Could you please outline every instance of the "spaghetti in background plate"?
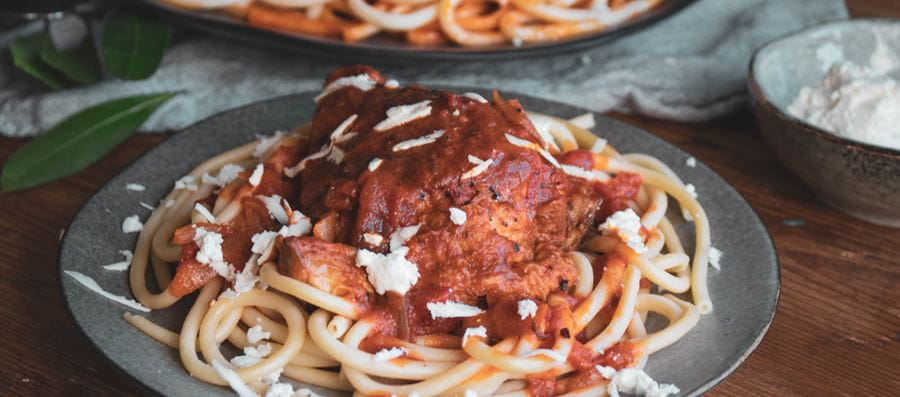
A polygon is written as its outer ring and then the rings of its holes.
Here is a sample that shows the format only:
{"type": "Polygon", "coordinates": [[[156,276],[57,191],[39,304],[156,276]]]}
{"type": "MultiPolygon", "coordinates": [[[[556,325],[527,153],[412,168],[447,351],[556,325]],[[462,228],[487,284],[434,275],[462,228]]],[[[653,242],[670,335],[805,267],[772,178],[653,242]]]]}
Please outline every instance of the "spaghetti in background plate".
{"type": "Polygon", "coordinates": [[[63,293],[78,324],[105,355],[147,387],[164,395],[340,395],[355,391],[363,395],[617,395],[693,395],[705,391],[733,371],[760,341],[774,315],[779,283],[777,259],[763,224],[736,192],[696,160],[643,131],[560,104],[522,96],[400,87],[371,68],[358,66],[336,70],[322,92],[270,100],[213,117],[162,143],[109,183],[75,216],[59,254],[63,293]],[[124,264],[115,254],[128,249],[124,264]]]}
{"type": "Polygon", "coordinates": [[[375,62],[381,62],[424,58],[437,60],[488,59],[503,59],[581,50],[649,25],[676,13],[695,0],[618,0],[586,1],[490,0],[387,0],[374,2],[363,0],[220,0],[143,0],[144,3],[188,22],[195,27],[244,41],[302,51],[311,51],[333,56],[343,54],[368,57],[375,62]]]}

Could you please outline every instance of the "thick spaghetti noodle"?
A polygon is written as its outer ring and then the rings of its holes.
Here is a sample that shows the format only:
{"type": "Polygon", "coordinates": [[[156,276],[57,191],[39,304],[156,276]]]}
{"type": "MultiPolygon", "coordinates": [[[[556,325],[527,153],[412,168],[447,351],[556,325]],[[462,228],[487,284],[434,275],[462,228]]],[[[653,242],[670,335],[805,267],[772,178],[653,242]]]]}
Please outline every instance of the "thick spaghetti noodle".
{"type": "Polygon", "coordinates": [[[650,355],[681,339],[713,307],[705,284],[711,231],[704,210],[670,169],[652,156],[620,153],[585,129],[593,119],[564,120],[544,114],[527,113],[514,101],[506,101],[495,93],[492,103],[475,94],[458,95],[419,88],[387,87],[379,73],[363,66],[339,70],[329,80],[312,124],[224,152],[196,167],[148,218],[138,240],[129,276],[134,297],[151,309],[165,309],[196,289],[200,291],[178,334],[129,313],[126,320],[158,341],[179,350],[184,367],[200,381],[230,386],[242,394],[286,395],[292,388],[279,377],[363,395],[433,396],[442,395],[603,395],[625,390],[662,396],[678,390],[670,385],[658,385],[639,370],[650,355]],[[696,240],[691,259],[666,215],[670,196],[694,223],[696,240]],[[644,322],[651,311],[669,320],[664,328],[648,333],[644,322]],[[227,360],[219,348],[227,341],[245,353],[227,360]],[[405,191],[419,183],[449,189],[431,197],[426,189],[405,191]],[[409,169],[409,164],[426,158],[432,169],[409,169]],[[160,292],[150,292],[148,264],[160,292]],[[692,296],[690,302],[663,291],[692,296]],[[180,262],[173,278],[168,264],[180,262]],[[358,176],[364,187],[351,186],[358,176]]]}
{"type": "Polygon", "coordinates": [[[400,35],[410,44],[424,46],[437,46],[452,43],[461,46],[489,46],[507,43],[513,44],[551,42],[605,30],[654,8],[664,0],[379,0],[162,0],[168,3],[190,9],[221,10],[233,16],[245,19],[250,25],[272,30],[338,38],[348,42],[360,41],[381,33],[400,35]]]}

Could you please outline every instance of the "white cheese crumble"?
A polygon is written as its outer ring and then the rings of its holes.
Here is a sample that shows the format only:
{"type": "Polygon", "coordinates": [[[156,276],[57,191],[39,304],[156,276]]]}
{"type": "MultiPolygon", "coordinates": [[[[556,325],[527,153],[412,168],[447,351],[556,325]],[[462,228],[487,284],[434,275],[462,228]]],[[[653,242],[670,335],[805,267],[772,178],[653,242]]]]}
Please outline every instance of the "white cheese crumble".
{"type": "Polygon", "coordinates": [[[421,225],[422,224],[418,224],[400,228],[391,234],[390,239],[390,248],[393,250],[403,248],[403,245],[413,237],[418,231],[421,225]]]}
{"type": "Polygon", "coordinates": [[[436,130],[429,134],[416,138],[400,142],[393,146],[392,150],[395,152],[407,150],[415,147],[430,144],[436,142],[439,138],[443,136],[445,132],[442,130],[436,130]]]}
{"type": "Polygon", "coordinates": [[[459,109],[455,109],[452,113],[452,114],[454,117],[458,117],[461,114],[459,109]]]}
{"type": "Polygon", "coordinates": [[[609,383],[607,391],[610,397],[620,397],[620,392],[645,397],[666,397],[672,394],[676,394],[680,391],[676,386],[669,384],[660,385],[641,369],[633,368],[624,368],[615,374],[609,383]]]}
{"type": "Polygon", "coordinates": [[[236,179],[239,174],[244,171],[244,168],[236,164],[230,163],[221,167],[216,177],[213,177],[207,173],[204,173],[201,178],[201,181],[206,184],[214,185],[220,187],[224,187],[235,179],[236,179]]]}
{"type": "Polygon", "coordinates": [[[290,397],[294,395],[294,391],[292,385],[288,383],[277,383],[272,385],[268,388],[264,397],[290,397]]]}
{"type": "Polygon", "coordinates": [[[368,91],[374,87],[376,83],[368,74],[361,74],[357,75],[339,78],[327,85],[319,95],[315,97],[315,101],[318,103],[321,99],[338,90],[347,87],[354,87],[364,92],[368,91]]]}
{"type": "Polygon", "coordinates": [[[577,166],[565,164],[561,164],[561,168],[565,174],[575,177],[585,179],[589,181],[594,180],[594,175],[592,171],[577,166]]]}
{"type": "Polygon", "coordinates": [[[133,253],[129,250],[121,250],[117,252],[126,258],[122,261],[102,266],[105,270],[120,271],[124,271],[128,269],[133,259],[133,253]]]}
{"type": "Polygon", "coordinates": [[[647,249],[640,234],[641,224],[641,218],[630,208],[620,211],[611,215],[599,228],[602,232],[616,235],[632,249],[635,253],[640,254],[646,253],[647,249]]]}
{"type": "Polygon", "coordinates": [[[146,187],[140,184],[134,183],[129,183],[125,185],[126,190],[135,191],[145,191],[146,187]]]}
{"type": "Polygon", "coordinates": [[[383,241],[383,236],[377,233],[372,232],[368,232],[363,234],[363,238],[365,242],[371,245],[375,246],[379,246],[383,241]]]}
{"type": "Polygon", "coordinates": [[[383,349],[375,353],[373,357],[376,362],[388,361],[402,356],[407,353],[406,349],[399,347],[393,347],[389,349],[383,349]]]}
{"type": "Polygon", "coordinates": [[[696,199],[698,196],[696,189],[696,187],[692,184],[689,183],[685,185],[685,188],[688,194],[692,197],[696,199]]]}
{"type": "Polygon", "coordinates": [[[139,219],[138,215],[131,215],[133,216],[126,217],[123,221],[122,225],[122,229],[123,233],[131,233],[140,232],[143,227],[143,223],[139,219]]]}
{"type": "Polygon", "coordinates": [[[461,95],[463,96],[481,103],[488,103],[488,102],[484,97],[479,94],[472,92],[467,92],[461,95]]]}
{"type": "Polygon", "coordinates": [[[556,362],[561,363],[566,361],[566,357],[555,351],[550,349],[536,349],[526,354],[526,357],[531,357],[541,355],[545,356],[551,359],[556,362]]]}
{"type": "Polygon", "coordinates": [[[271,337],[271,332],[265,331],[264,330],[261,325],[255,325],[247,329],[247,339],[249,344],[255,344],[260,341],[268,339],[271,337]]]}
{"type": "Polygon", "coordinates": [[[472,317],[483,313],[483,310],[477,307],[458,302],[450,301],[445,301],[443,302],[428,302],[426,305],[431,315],[432,319],[443,318],[459,318],[472,317]]]}
{"type": "Polygon", "coordinates": [[[596,123],[595,118],[593,113],[586,113],[567,120],[572,124],[579,128],[584,129],[589,129],[595,127],[596,123]]]}
{"type": "Polygon", "coordinates": [[[150,309],[138,302],[120,295],[115,295],[104,290],[91,278],[79,272],[75,271],[66,270],[65,273],[89,289],[106,298],[129,307],[133,309],[145,312],[150,312],[150,309]]]}
{"type": "Polygon", "coordinates": [[[384,87],[392,89],[397,88],[401,85],[399,83],[397,80],[393,79],[390,79],[385,82],[384,87]]]}
{"type": "Polygon", "coordinates": [[[261,195],[255,196],[264,203],[271,217],[282,224],[288,224],[290,219],[284,205],[285,201],[279,194],[274,194],[270,196],[263,196],[261,195]]]}
{"type": "Polygon", "coordinates": [[[533,300],[529,299],[519,300],[517,306],[517,312],[521,319],[523,320],[529,317],[535,317],[538,309],[537,304],[533,300]]]}
{"type": "Polygon", "coordinates": [[[142,201],[139,201],[139,205],[144,208],[150,211],[154,211],[155,209],[156,208],[142,201]]]}
{"type": "Polygon", "coordinates": [[[253,172],[247,181],[254,187],[258,186],[261,181],[264,171],[264,165],[260,162],[255,168],[253,172]]]}
{"type": "Polygon", "coordinates": [[[412,104],[395,106],[390,108],[386,111],[387,118],[377,124],[372,128],[376,131],[383,131],[394,128],[411,121],[430,115],[432,110],[430,99],[412,104]]]}
{"type": "Polygon", "coordinates": [[[367,167],[370,172],[373,172],[379,168],[383,162],[383,159],[379,158],[373,158],[369,163],[367,167]]]}
{"type": "Polygon", "coordinates": [[[198,202],[199,203],[195,203],[194,210],[200,215],[209,223],[216,224],[216,219],[206,206],[198,202]]]}
{"type": "Polygon", "coordinates": [[[685,162],[688,167],[696,167],[696,159],[693,157],[688,157],[685,162]]]}
{"type": "Polygon", "coordinates": [[[521,47],[523,44],[523,40],[521,37],[515,36],[513,37],[512,37],[511,41],[514,47],[521,47]]]}
{"type": "Polygon", "coordinates": [[[233,357],[230,361],[232,364],[240,368],[245,368],[254,365],[258,363],[272,352],[272,345],[269,343],[264,343],[257,346],[246,346],[243,350],[243,355],[233,357]]]}
{"type": "Polygon", "coordinates": [[[405,247],[394,249],[386,255],[377,253],[364,249],[357,250],[356,265],[360,267],[365,267],[369,280],[378,294],[383,295],[389,291],[393,291],[403,295],[414,285],[418,282],[420,275],[416,264],[408,260],[405,256],[409,250],[405,247]]]}
{"type": "Polygon", "coordinates": [[[479,326],[477,327],[471,327],[466,329],[463,335],[462,340],[462,347],[465,348],[466,344],[469,337],[478,337],[487,338],[487,329],[483,326],[479,326]]]}
{"type": "Polygon", "coordinates": [[[285,133],[284,131],[277,131],[270,135],[257,135],[256,137],[258,141],[255,147],[252,155],[256,158],[260,158],[268,152],[275,144],[279,142],[282,137],[285,133]]]}
{"type": "Polygon", "coordinates": [[[609,142],[605,139],[601,138],[597,138],[590,149],[590,152],[598,154],[601,153],[608,143],[609,142]]]}
{"type": "Polygon", "coordinates": [[[186,175],[181,178],[175,182],[174,189],[182,189],[192,191],[196,191],[198,188],[194,177],[190,175],[186,175]]]}
{"type": "Polygon", "coordinates": [[[215,360],[212,360],[212,367],[219,377],[224,381],[237,393],[239,397],[259,397],[259,395],[249,386],[245,383],[235,371],[227,367],[223,364],[215,360]]]}
{"type": "Polygon", "coordinates": [[[464,397],[479,397],[478,393],[475,391],[470,389],[466,389],[464,393],[464,397]]]}
{"type": "Polygon", "coordinates": [[[299,211],[294,210],[291,214],[289,222],[290,224],[282,227],[278,233],[284,237],[298,237],[310,233],[312,229],[311,220],[299,211]]]}
{"type": "Polygon", "coordinates": [[[196,256],[197,261],[210,267],[219,275],[227,279],[231,277],[233,270],[224,259],[222,249],[223,238],[221,234],[199,227],[194,229],[195,232],[194,241],[200,248],[196,256]]]}
{"type": "Polygon", "coordinates": [[[472,155],[468,155],[468,159],[470,163],[477,165],[466,172],[461,176],[461,179],[466,179],[474,177],[479,175],[489,168],[495,161],[492,159],[482,160],[477,157],[472,155]]]}
{"type": "Polygon", "coordinates": [[[457,225],[462,225],[466,222],[467,218],[466,212],[458,208],[452,207],[449,210],[451,223],[452,222],[457,225]]]}
{"type": "Polygon", "coordinates": [[[595,365],[595,368],[600,375],[606,379],[612,379],[615,375],[617,371],[613,368],[609,366],[599,365],[595,365]]]}
{"type": "Polygon", "coordinates": [[[709,250],[708,256],[710,265],[715,269],[720,270],[720,261],[723,254],[720,250],[716,248],[711,246],[709,250]]]}
{"type": "Polygon", "coordinates": [[[275,240],[279,233],[272,231],[263,231],[253,235],[251,238],[252,245],[251,250],[252,253],[263,254],[266,250],[275,240]]]}
{"type": "Polygon", "coordinates": [[[508,133],[505,134],[505,135],[508,142],[516,146],[519,146],[524,148],[531,149],[538,151],[540,155],[557,168],[561,167],[558,161],[548,152],[537,144],[533,142],[517,137],[508,133]]]}

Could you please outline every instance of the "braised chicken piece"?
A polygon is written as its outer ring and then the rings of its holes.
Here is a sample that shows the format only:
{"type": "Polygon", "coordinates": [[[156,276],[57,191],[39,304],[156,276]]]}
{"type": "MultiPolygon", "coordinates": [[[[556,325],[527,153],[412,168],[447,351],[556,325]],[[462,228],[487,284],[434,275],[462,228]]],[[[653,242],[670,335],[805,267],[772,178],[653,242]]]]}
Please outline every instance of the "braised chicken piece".
{"type": "MultiPolygon", "coordinates": [[[[460,321],[433,320],[426,306],[428,302],[451,300],[474,305],[488,305],[520,298],[543,299],[578,276],[566,252],[575,249],[590,229],[601,200],[587,181],[566,174],[537,149],[546,147],[517,101],[506,101],[495,94],[492,102],[473,94],[459,94],[414,86],[405,88],[387,87],[383,76],[370,67],[356,66],[336,70],[325,83],[348,77],[367,75],[372,87],[344,86],[321,96],[312,122],[309,152],[300,173],[299,207],[314,222],[328,218],[328,241],[311,242],[312,238],[289,238],[281,259],[280,271],[330,292],[337,289],[336,283],[360,283],[368,294],[372,291],[362,271],[349,271],[353,264],[351,246],[383,254],[391,253],[391,235],[404,227],[420,225],[418,231],[403,245],[409,248],[406,258],[416,264],[421,277],[405,296],[403,307],[390,311],[405,317],[409,335],[451,331],[460,321]],[[313,270],[321,263],[338,265],[320,274],[313,270]],[[451,219],[450,208],[465,212],[465,219],[451,219]]],[[[358,298],[364,289],[346,285],[345,293],[358,298]]],[[[373,297],[380,302],[396,301],[373,297]]]]}
{"type": "Polygon", "coordinates": [[[360,308],[367,308],[369,304],[368,295],[374,292],[366,277],[366,271],[355,265],[356,248],[338,243],[331,243],[315,237],[303,237],[289,238],[281,247],[278,268],[280,273],[311,285],[323,291],[351,300],[360,308]]]}

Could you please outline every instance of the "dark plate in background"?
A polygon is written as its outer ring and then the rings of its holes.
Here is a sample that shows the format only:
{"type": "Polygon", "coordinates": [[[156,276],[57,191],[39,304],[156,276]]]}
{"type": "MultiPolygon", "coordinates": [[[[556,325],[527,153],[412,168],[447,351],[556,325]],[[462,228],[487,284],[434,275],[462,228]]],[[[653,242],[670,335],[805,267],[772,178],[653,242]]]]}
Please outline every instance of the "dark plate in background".
{"type": "Polygon", "coordinates": [[[287,50],[311,53],[328,57],[380,63],[391,63],[415,60],[450,61],[479,61],[502,60],[559,54],[580,51],[603,44],[621,36],[637,31],[674,14],[697,0],[667,0],[652,10],[635,18],[604,31],[554,43],[535,44],[516,47],[511,44],[502,46],[479,48],[450,46],[444,47],[419,47],[410,45],[400,40],[381,35],[356,43],[348,43],[341,40],[303,34],[278,32],[252,26],[239,19],[217,12],[189,10],[171,5],[161,0],[139,0],[139,2],[164,12],[191,27],[214,34],[256,45],[262,45],[287,50]]]}
{"type": "MultiPolygon", "coordinates": [[[[150,390],[167,396],[234,395],[229,389],[207,384],[191,377],[182,366],[176,351],[151,339],[124,321],[121,316],[128,308],[108,300],[81,285],[61,271],[75,270],[92,277],[107,291],[130,297],[127,273],[103,270],[102,265],[120,261],[117,250],[132,249],[138,235],[121,233],[121,222],[126,217],[138,213],[144,220],[149,212],[139,207],[139,202],[156,203],[172,188],[175,181],[208,158],[254,139],[254,135],[290,128],[311,119],[314,109],[313,92],[272,99],[239,108],[211,117],[166,140],[137,160],[92,197],[73,219],[62,242],[59,261],[62,294],[75,321],[90,341],[113,363],[150,390]],[[125,190],[126,183],[142,183],[147,191],[137,192],[125,190]]],[[[701,318],[699,324],[677,343],[651,356],[646,368],[648,373],[662,383],[673,383],[682,390],[682,395],[700,395],[734,371],[758,345],[773,319],[780,289],[779,268],[773,245],[763,223],[739,193],[708,167],[699,163],[693,168],[685,165],[688,154],[648,132],[596,114],[597,126],[593,129],[623,153],[640,152],[655,156],[670,166],[685,182],[694,184],[711,223],[712,244],[724,252],[721,271],[710,269],[709,284],[715,310],[701,318]]],[[[505,98],[518,98],[527,109],[569,118],[587,112],[581,108],[513,93],[504,93],[505,98]]],[[[149,319],[177,333],[192,300],[190,296],[172,308],[148,313],[149,319]]],[[[693,246],[693,225],[684,221],[675,205],[671,205],[669,216],[690,253],[693,246]]],[[[454,88],[459,92],[473,91],[488,94],[484,89],[454,88]]]]}

